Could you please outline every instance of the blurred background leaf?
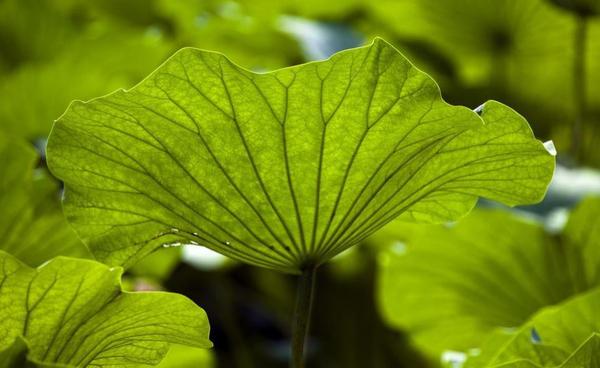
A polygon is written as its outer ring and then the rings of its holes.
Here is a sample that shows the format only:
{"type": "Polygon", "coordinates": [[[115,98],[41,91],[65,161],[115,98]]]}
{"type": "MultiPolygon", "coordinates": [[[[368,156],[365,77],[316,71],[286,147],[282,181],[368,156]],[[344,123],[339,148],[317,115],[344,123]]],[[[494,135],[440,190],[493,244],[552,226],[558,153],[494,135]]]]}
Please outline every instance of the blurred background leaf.
{"type": "Polygon", "coordinates": [[[33,267],[59,255],[65,255],[77,257],[89,257],[89,252],[67,223],[62,211],[59,201],[59,189],[58,184],[44,168],[35,169],[38,156],[34,148],[16,138],[11,139],[0,135],[0,166],[2,170],[0,177],[0,241],[0,249],[12,254],[33,267]]]}
{"type": "Polygon", "coordinates": [[[560,305],[544,309],[516,331],[499,330],[483,344],[481,350],[467,361],[466,367],[505,367],[509,368],[528,367],[597,368],[599,363],[597,354],[600,347],[600,319],[597,312],[600,305],[600,289],[595,289],[587,293],[580,295],[560,305]]]}
{"type": "Polygon", "coordinates": [[[571,297],[600,285],[600,257],[598,245],[600,241],[600,198],[587,198],[573,211],[561,235],[549,234],[540,223],[496,210],[479,210],[457,224],[445,227],[396,223],[388,227],[389,248],[379,254],[380,266],[378,297],[384,319],[391,325],[407,331],[418,346],[433,357],[439,357],[446,351],[466,351],[476,348],[495,328],[516,329],[542,308],[559,303],[571,297]]]}

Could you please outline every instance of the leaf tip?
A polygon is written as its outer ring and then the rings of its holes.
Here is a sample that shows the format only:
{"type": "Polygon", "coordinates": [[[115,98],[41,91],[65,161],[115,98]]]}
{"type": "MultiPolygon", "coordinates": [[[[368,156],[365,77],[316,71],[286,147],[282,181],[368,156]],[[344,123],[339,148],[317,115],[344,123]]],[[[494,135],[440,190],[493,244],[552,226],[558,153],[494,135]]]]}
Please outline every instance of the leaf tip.
{"type": "Polygon", "coordinates": [[[474,112],[481,116],[483,112],[485,104],[486,103],[482,104],[477,107],[473,110],[474,112]]]}
{"type": "Polygon", "coordinates": [[[374,46],[381,47],[381,46],[388,47],[392,47],[392,45],[380,36],[375,36],[372,41],[370,46],[374,46]]]}
{"type": "Polygon", "coordinates": [[[551,140],[549,140],[545,142],[544,141],[543,145],[546,150],[550,155],[554,157],[557,155],[557,151],[553,141],[551,140]]]}

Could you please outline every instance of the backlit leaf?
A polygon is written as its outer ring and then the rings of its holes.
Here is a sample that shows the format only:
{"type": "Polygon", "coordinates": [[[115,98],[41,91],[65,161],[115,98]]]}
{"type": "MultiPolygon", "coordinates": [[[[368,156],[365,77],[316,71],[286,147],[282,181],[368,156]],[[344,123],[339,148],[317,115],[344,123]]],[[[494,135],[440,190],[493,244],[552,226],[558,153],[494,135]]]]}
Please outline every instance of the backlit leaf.
{"type": "MultiPolygon", "coordinates": [[[[161,292],[148,292],[132,293],[122,292],[120,288],[121,268],[111,268],[93,261],[59,257],[35,269],[28,267],[7,253],[0,251],[0,351],[7,349],[17,353],[22,346],[18,341],[23,337],[29,349],[28,359],[43,366],[59,364],[63,367],[134,367],[140,364],[153,365],[158,363],[168,350],[170,343],[183,344],[203,348],[212,346],[208,338],[209,325],[204,311],[184,296],[161,292]]],[[[0,358],[11,356],[8,352],[2,352],[0,358]]]]}
{"type": "Polygon", "coordinates": [[[435,82],[408,62],[397,50],[379,38],[371,46],[339,52],[327,60],[259,74],[238,67],[221,54],[189,48],[181,50],[136,87],[87,102],[74,102],[55,125],[47,147],[50,169],[66,183],[65,213],[96,256],[107,263],[129,266],[162,244],[197,243],[242,261],[287,272],[296,272],[310,264],[320,264],[361,240],[397,216],[436,222],[456,219],[467,213],[481,196],[513,205],[540,201],[552,175],[554,159],[534,137],[526,121],[511,109],[491,100],[477,112],[444,103],[435,82]]]}

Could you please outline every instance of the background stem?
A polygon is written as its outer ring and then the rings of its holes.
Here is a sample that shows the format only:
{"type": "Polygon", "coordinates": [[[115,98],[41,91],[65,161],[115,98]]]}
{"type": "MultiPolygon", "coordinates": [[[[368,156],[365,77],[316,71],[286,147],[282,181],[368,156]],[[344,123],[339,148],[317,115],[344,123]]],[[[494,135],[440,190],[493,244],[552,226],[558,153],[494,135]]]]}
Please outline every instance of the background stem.
{"type": "Polygon", "coordinates": [[[298,286],[293,321],[292,338],[291,347],[292,353],[291,368],[304,368],[304,350],[305,344],[308,334],[312,309],[314,294],[316,274],[316,268],[315,266],[304,269],[298,280],[298,286]]]}
{"type": "Polygon", "coordinates": [[[587,22],[587,16],[579,14],[576,21],[574,60],[573,71],[575,112],[573,126],[571,146],[571,153],[576,160],[581,159],[581,145],[583,137],[583,125],[586,117],[587,103],[587,97],[585,81],[586,67],[587,22]]]}

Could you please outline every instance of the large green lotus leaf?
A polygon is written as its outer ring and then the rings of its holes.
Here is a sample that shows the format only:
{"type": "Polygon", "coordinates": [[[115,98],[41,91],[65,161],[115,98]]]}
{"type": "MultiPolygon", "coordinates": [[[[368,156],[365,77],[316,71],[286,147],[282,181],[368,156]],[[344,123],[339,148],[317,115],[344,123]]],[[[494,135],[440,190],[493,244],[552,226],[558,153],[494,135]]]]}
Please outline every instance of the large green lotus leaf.
{"type": "Polygon", "coordinates": [[[163,244],[198,243],[239,260],[283,271],[296,272],[308,264],[319,264],[364,238],[398,215],[422,221],[445,221],[461,217],[474,206],[479,195],[511,205],[535,202],[542,198],[553,172],[554,158],[533,135],[525,119],[503,104],[489,101],[476,113],[466,108],[448,105],[442,100],[436,83],[380,38],[369,46],[340,52],[327,60],[259,74],[240,68],[221,54],[188,48],[177,53],[138,86],[87,102],[74,102],[55,125],[47,146],[49,165],[54,174],[66,183],[64,206],[68,218],[97,257],[107,263],[128,266],[163,244]]]}
{"type": "Polygon", "coordinates": [[[23,337],[29,349],[28,359],[44,366],[58,364],[70,367],[130,367],[142,364],[150,365],[157,364],[168,350],[170,343],[183,344],[203,348],[211,347],[211,343],[208,339],[209,327],[205,312],[188,299],[178,294],[159,292],[127,293],[120,290],[121,268],[112,268],[93,261],[59,257],[35,269],[28,267],[9,254],[0,250],[0,350],[10,349],[15,350],[15,341],[23,337]]]}
{"type": "Polygon", "coordinates": [[[2,172],[0,179],[0,243],[0,249],[8,252],[18,257],[29,265],[36,266],[56,256],[61,255],[80,257],[90,257],[89,252],[67,223],[61,208],[59,198],[59,190],[55,181],[42,171],[34,171],[34,166],[38,158],[34,148],[17,139],[0,135],[0,165],[2,172]]]}
{"type": "Polygon", "coordinates": [[[497,331],[493,337],[484,342],[479,353],[467,360],[466,367],[471,368],[503,367],[510,368],[530,367],[534,368],[595,368],[600,367],[600,357],[598,353],[600,346],[600,319],[598,313],[600,306],[600,289],[595,289],[559,305],[544,309],[533,317],[519,329],[513,332],[497,331]]]}
{"type": "MultiPolygon", "coordinates": [[[[541,308],[558,303],[577,293],[599,285],[600,258],[597,250],[600,239],[600,199],[591,198],[586,200],[573,212],[562,235],[558,237],[548,234],[540,224],[520,219],[502,211],[478,210],[455,226],[449,227],[391,224],[389,228],[398,228],[395,232],[388,230],[388,238],[397,240],[381,255],[378,298],[384,319],[393,326],[407,330],[420,348],[432,355],[437,355],[446,350],[464,351],[478,346],[483,338],[496,328],[517,328],[541,308]]],[[[376,241],[386,241],[380,237],[376,241]]]]}

